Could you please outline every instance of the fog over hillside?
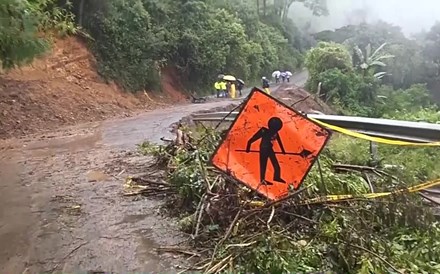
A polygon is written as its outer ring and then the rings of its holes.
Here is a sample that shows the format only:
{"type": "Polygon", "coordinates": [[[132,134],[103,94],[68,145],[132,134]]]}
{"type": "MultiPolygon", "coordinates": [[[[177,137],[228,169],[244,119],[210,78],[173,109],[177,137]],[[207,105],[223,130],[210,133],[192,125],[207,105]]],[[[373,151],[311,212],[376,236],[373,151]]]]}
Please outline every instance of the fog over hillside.
{"type": "Polygon", "coordinates": [[[301,3],[296,3],[292,5],[289,16],[302,28],[309,28],[310,31],[315,32],[328,29],[334,29],[349,24],[356,24],[363,21],[372,22],[379,20],[383,20],[396,25],[401,26],[403,31],[407,35],[424,30],[428,30],[436,21],[440,21],[440,0],[421,0],[417,1],[401,0],[327,0],[330,15],[326,17],[314,17],[309,10],[303,7],[301,3]]]}

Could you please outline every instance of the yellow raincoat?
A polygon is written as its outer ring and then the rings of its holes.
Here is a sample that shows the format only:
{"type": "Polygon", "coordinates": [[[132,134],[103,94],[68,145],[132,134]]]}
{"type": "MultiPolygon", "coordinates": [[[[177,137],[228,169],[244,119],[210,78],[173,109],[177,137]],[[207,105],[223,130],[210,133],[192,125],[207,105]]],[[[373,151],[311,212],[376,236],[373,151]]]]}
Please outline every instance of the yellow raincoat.
{"type": "Polygon", "coordinates": [[[230,87],[230,98],[234,99],[236,95],[236,89],[235,84],[232,83],[230,87]]]}

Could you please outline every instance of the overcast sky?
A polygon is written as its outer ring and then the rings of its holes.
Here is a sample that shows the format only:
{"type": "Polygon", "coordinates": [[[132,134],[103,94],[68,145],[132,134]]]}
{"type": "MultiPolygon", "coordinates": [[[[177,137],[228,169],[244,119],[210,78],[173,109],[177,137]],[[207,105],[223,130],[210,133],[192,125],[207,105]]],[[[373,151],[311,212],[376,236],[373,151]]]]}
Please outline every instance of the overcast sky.
{"type": "Polygon", "coordinates": [[[302,4],[296,3],[292,6],[290,14],[293,19],[301,26],[304,22],[312,20],[311,22],[313,30],[317,31],[337,28],[350,23],[355,17],[353,12],[364,7],[369,11],[367,17],[370,22],[379,19],[401,26],[403,31],[407,34],[418,32],[424,29],[428,30],[436,21],[440,21],[440,0],[419,0],[415,1],[403,0],[327,0],[330,15],[326,17],[312,17],[310,11],[302,7],[302,4]]]}

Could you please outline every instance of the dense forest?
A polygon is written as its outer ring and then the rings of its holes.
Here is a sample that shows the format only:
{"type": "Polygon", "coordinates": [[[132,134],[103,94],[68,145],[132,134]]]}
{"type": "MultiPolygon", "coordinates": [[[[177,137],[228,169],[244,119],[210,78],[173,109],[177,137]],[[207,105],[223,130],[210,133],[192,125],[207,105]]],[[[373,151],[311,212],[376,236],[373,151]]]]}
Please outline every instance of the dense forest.
{"type": "MultiPolygon", "coordinates": [[[[345,26],[339,29],[312,34],[297,28],[288,14],[295,2],[300,2],[317,16],[329,16],[324,0],[257,0],[212,0],[208,1],[192,0],[137,0],[133,1],[111,0],[74,0],[31,0],[27,1],[5,0],[0,7],[0,15],[6,28],[2,28],[0,34],[2,68],[10,68],[30,61],[34,57],[47,51],[54,35],[79,35],[86,39],[98,60],[99,72],[106,79],[114,80],[129,91],[150,90],[160,90],[160,73],[170,67],[186,88],[206,93],[218,73],[231,73],[249,81],[257,80],[264,75],[269,76],[274,69],[286,69],[294,71],[306,65],[312,75],[307,87],[315,92],[321,82],[323,100],[345,107],[357,101],[375,104],[378,95],[387,96],[390,90],[382,87],[386,85],[396,89],[407,89],[414,84],[426,84],[436,98],[440,98],[437,91],[440,85],[440,38],[440,23],[434,25],[429,32],[421,33],[409,38],[404,35],[399,27],[383,22],[345,26]],[[316,44],[321,41],[334,44],[316,44]],[[308,49],[318,47],[307,54],[308,49]],[[304,62],[306,54],[309,60],[304,62]]],[[[381,115],[368,110],[356,109],[366,115],[381,115]]]]}
{"type": "MultiPolygon", "coordinates": [[[[2,47],[11,46],[1,51],[9,55],[2,56],[3,67],[9,67],[15,63],[28,60],[32,56],[43,51],[46,43],[43,39],[33,40],[36,31],[45,31],[50,25],[63,32],[76,31],[85,34],[98,60],[99,72],[106,78],[115,80],[126,89],[132,91],[147,89],[158,89],[160,73],[165,68],[175,68],[186,87],[201,90],[209,85],[219,72],[229,73],[252,80],[271,73],[276,68],[294,70],[302,65],[304,52],[310,45],[305,42],[303,35],[286,16],[289,5],[294,1],[243,1],[235,0],[213,1],[199,1],[144,0],[126,1],[119,0],[59,1],[48,0],[42,1],[24,1],[8,0],[0,12],[14,15],[9,18],[12,27],[2,34],[2,47]],[[26,27],[24,33],[20,28],[21,24],[26,27]],[[76,27],[72,28],[72,23],[76,23],[76,27]]],[[[312,5],[314,1],[305,1],[307,6],[319,13],[320,5],[312,5]]]]}
{"type": "MultiPolygon", "coordinates": [[[[375,153],[371,142],[335,133],[299,189],[290,193],[283,202],[272,202],[259,197],[232,178],[213,169],[209,159],[224,137],[216,128],[190,128],[198,138],[194,141],[196,149],[177,149],[172,146],[159,146],[146,142],[140,146],[143,152],[156,158],[158,166],[164,168],[168,184],[164,188],[172,193],[169,201],[170,211],[176,214],[177,203],[180,228],[192,236],[191,245],[203,254],[195,267],[210,273],[440,273],[440,245],[436,240],[440,235],[438,216],[438,201],[430,199],[425,193],[410,193],[408,186],[416,186],[424,182],[439,182],[440,174],[438,143],[431,146],[402,146],[379,143],[375,153]]],[[[438,57],[434,45],[439,46],[437,31],[439,24],[416,39],[405,37],[399,28],[380,21],[376,24],[360,24],[314,34],[310,49],[305,52],[304,65],[310,73],[306,88],[338,112],[344,114],[436,123],[440,122],[440,110],[431,95],[436,95],[438,78],[438,57]]],[[[148,195],[156,195],[147,188],[148,195]]]]}
{"type": "Polygon", "coordinates": [[[320,98],[331,104],[342,113],[378,117],[396,118],[418,120],[438,121],[440,117],[434,99],[440,99],[440,94],[438,90],[440,82],[439,65],[440,56],[439,44],[440,23],[435,24],[428,33],[419,33],[415,38],[406,38],[400,28],[383,22],[372,24],[349,25],[332,31],[324,31],[312,35],[320,43],[309,51],[306,60],[306,66],[310,73],[308,89],[319,93],[320,98]]]}

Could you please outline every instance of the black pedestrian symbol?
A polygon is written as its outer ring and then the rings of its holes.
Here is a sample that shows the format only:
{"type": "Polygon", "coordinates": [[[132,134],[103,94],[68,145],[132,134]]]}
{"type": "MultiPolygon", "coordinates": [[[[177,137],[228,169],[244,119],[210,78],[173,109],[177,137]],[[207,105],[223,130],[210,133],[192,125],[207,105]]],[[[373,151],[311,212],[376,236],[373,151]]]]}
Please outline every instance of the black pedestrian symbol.
{"type": "Polygon", "coordinates": [[[286,183],[281,176],[281,168],[277,159],[276,154],[291,155],[297,155],[306,158],[313,153],[305,149],[299,153],[294,153],[286,152],[283,145],[282,141],[278,133],[282,129],[283,125],[282,120],[278,117],[273,117],[269,119],[267,127],[263,127],[260,129],[248,140],[246,150],[236,150],[238,151],[250,153],[251,152],[259,152],[260,181],[262,184],[269,185],[273,185],[273,183],[267,181],[266,178],[267,163],[270,158],[274,171],[273,181],[280,183],[286,183]],[[260,149],[257,151],[251,149],[252,144],[261,138],[260,149]],[[273,149],[273,141],[277,141],[281,149],[281,152],[275,152],[273,149]]]}

